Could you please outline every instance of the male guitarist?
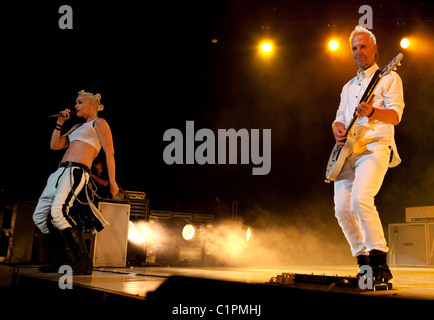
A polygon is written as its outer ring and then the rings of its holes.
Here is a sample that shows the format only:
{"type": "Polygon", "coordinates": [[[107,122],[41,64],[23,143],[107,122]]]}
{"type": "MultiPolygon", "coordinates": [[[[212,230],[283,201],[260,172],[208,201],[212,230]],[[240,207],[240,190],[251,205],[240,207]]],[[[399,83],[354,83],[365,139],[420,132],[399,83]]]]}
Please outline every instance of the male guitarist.
{"type": "MultiPolygon", "coordinates": [[[[335,181],[334,188],[335,215],[351,248],[352,253],[360,266],[368,265],[372,267],[374,277],[376,281],[388,282],[393,278],[387,263],[387,255],[388,249],[379,215],[374,203],[374,198],[379,191],[388,168],[398,165],[401,161],[396,150],[394,138],[394,125],[400,123],[404,107],[402,81],[397,73],[392,72],[382,78],[370,100],[366,102],[358,103],[374,74],[379,68],[374,60],[377,49],[376,38],[369,30],[360,26],[356,26],[349,39],[354,60],[359,68],[357,76],[350,80],[342,89],[340,103],[333,126],[333,133],[337,143],[341,146],[345,146],[346,138],[346,129],[355,115],[359,117],[358,121],[350,133],[355,140],[354,146],[335,181]]],[[[359,276],[364,274],[359,269],[359,276]]]]}

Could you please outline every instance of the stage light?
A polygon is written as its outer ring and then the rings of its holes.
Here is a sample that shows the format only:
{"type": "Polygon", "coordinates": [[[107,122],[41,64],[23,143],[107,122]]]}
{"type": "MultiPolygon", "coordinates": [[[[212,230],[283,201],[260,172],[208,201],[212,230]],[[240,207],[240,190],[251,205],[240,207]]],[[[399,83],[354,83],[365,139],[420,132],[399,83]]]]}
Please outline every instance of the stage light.
{"type": "Polygon", "coordinates": [[[128,239],[134,243],[137,244],[141,244],[143,245],[151,241],[155,240],[156,236],[151,222],[140,221],[135,223],[131,221],[129,221],[128,239]]]}
{"type": "Polygon", "coordinates": [[[264,42],[263,44],[262,42],[261,49],[263,54],[267,54],[271,53],[271,51],[273,48],[273,46],[268,42],[264,42]]]}
{"type": "Polygon", "coordinates": [[[336,40],[331,40],[328,45],[330,50],[334,51],[338,49],[339,45],[338,41],[336,40]]]}
{"type": "Polygon", "coordinates": [[[402,48],[406,48],[409,47],[410,43],[410,42],[407,38],[403,38],[400,43],[400,44],[402,48]]]}
{"type": "Polygon", "coordinates": [[[131,221],[129,221],[129,225],[128,232],[130,233],[134,233],[135,229],[135,226],[133,222],[131,221]]]}
{"type": "Polygon", "coordinates": [[[232,220],[227,220],[223,221],[219,221],[219,223],[215,225],[207,241],[206,249],[211,257],[217,261],[223,261],[226,263],[235,263],[242,260],[249,252],[253,244],[251,243],[252,239],[252,228],[243,224],[244,223],[232,220]]]}
{"type": "Polygon", "coordinates": [[[251,230],[249,226],[246,231],[246,241],[249,241],[251,237],[252,233],[251,234],[251,230]]]}
{"type": "Polygon", "coordinates": [[[195,227],[191,224],[187,224],[183,227],[182,232],[182,237],[186,240],[192,240],[194,238],[196,231],[195,227]]]}
{"type": "Polygon", "coordinates": [[[135,224],[131,221],[129,221],[128,235],[128,239],[133,242],[135,243],[139,243],[143,241],[143,238],[141,234],[135,230],[135,224]]]}

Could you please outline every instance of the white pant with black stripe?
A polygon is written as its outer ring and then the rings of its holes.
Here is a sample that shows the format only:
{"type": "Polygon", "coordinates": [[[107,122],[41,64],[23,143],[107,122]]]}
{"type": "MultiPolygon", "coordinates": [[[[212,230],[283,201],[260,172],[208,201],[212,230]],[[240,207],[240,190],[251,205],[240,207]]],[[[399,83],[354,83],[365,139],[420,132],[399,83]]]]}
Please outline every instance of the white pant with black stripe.
{"type": "Polygon", "coordinates": [[[69,227],[75,226],[75,223],[69,215],[69,210],[78,194],[87,183],[89,179],[89,175],[86,171],[79,167],[73,166],[68,167],[59,167],[48,179],[47,184],[38,202],[33,215],[33,219],[36,226],[45,234],[50,233],[47,224],[48,215],[50,214],[54,224],[59,230],[63,230],[69,227]]]}

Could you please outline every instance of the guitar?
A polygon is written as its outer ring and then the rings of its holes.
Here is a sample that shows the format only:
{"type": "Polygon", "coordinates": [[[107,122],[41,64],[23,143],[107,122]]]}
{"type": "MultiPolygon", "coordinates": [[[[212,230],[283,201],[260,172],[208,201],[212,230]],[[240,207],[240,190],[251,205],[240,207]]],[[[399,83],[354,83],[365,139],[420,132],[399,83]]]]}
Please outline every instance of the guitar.
{"type": "MultiPolygon", "coordinates": [[[[330,155],[326,170],[326,182],[334,181],[340,172],[346,159],[353,148],[355,141],[353,137],[353,130],[359,118],[354,111],[354,115],[346,131],[346,141],[343,147],[336,143],[330,155]]],[[[403,57],[402,53],[400,53],[382,70],[378,69],[373,76],[359,103],[364,102],[368,102],[372,96],[380,81],[385,75],[389,74],[392,70],[396,70],[400,63],[403,57]]]]}

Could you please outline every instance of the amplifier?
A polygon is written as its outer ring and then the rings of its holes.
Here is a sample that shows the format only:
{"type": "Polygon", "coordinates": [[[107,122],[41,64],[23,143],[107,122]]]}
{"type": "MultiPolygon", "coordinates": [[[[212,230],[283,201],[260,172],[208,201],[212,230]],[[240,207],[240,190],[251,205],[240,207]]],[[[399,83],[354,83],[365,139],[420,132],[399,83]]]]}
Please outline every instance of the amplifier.
{"type": "Polygon", "coordinates": [[[410,223],[419,222],[433,222],[434,224],[434,206],[426,206],[422,207],[408,207],[405,209],[406,217],[406,222],[410,223]]]}
{"type": "Polygon", "coordinates": [[[146,193],[141,191],[124,191],[129,195],[130,199],[139,200],[144,200],[146,196],[146,193]]]}
{"type": "Polygon", "coordinates": [[[126,191],[130,197],[127,201],[130,205],[130,212],[131,218],[147,218],[149,214],[149,199],[145,199],[146,195],[146,193],[145,192],[137,191],[126,191]]]}
{"type": "Polygon", "coordinates": [[[420,267],[434,266],[434,223],[399,223],[397,224],[389,224],[388,226],[390,251],[389,252],[389,264],[392,266],[422,266],[420,267]]]}

